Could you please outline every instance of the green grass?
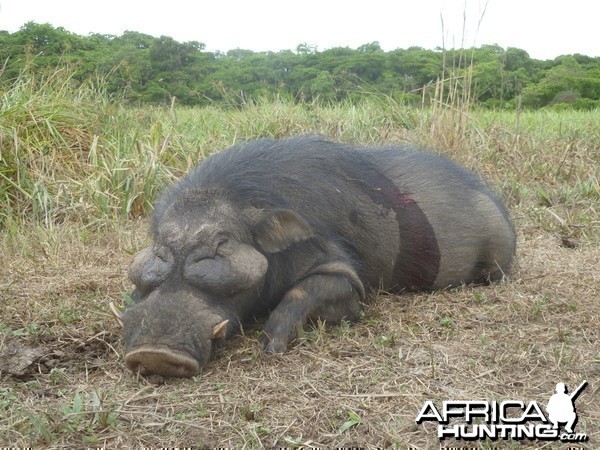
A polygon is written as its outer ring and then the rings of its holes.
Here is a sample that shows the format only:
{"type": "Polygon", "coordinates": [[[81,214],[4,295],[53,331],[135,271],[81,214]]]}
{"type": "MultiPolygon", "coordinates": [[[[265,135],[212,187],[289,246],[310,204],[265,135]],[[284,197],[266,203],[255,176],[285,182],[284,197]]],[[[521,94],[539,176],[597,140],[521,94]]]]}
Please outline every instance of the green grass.
{"type": "Polygon", "coordinates": [[[529,207],[552,208],[559,218],[551,227],[567,232],[575,224],[577,234],[589,235],[600,193],[599,179],[600,115],[597,111],[584,112],[539,110],[516,113],[501,111],[445,108],[421,109],[400,104],[386,97],[374,95],[354,104],[296,104],[286,100],[249,102],[240,109],[211,107],[191,109],[177,106],[133,108],[121,106],[118,99],[109,99],[103,92],[101,79],[97,84],[75,85],[67,70],[60,69],[53,73],[38,75],[26,72],[13,84],[0,87],[0,226],[8,230],[34,224],[50,228],[67,221],[94,229],[148,214],[160,190],[184,174],[208,155],[242,140],[264,137],[280,138],[301,133],[317,133],[346,142],[376,145],[409,142],[447,154],[486,176],[513,207],[525,204],[529,207]]]}

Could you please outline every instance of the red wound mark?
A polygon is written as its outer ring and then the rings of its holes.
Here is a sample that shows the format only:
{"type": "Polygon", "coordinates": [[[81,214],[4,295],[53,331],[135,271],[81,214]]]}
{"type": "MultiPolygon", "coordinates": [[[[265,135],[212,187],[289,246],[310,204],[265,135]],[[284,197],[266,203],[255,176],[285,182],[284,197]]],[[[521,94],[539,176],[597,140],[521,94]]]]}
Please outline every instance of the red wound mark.
{"type": "Polygon", "coordinates": [[[394,278],[397,282],[396,289],[401,290],[427,290],[432,288],[438,275],[440,263],[440,254],[434,229],[417,203],[407,194],[401,192],[395,184],[373,167],[365,167],[361,173],[363,178],[359,181],[364,184],[368,195],[375,202],[394,211],[399,228],[399,235],[400,243],[393,271],[394,278]]]}

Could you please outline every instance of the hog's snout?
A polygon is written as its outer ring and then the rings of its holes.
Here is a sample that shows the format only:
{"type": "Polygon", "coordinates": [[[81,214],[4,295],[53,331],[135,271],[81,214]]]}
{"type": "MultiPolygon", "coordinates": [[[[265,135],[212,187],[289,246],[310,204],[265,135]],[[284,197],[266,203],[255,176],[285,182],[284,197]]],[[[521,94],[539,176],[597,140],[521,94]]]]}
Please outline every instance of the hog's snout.
{"type": "Polygon", "coordinates": [[[130,350],[124,357],[127,368],[135,372],[139,371],[142,375],[155,374],[167,377],[190,377],[198,374],[200,370],[200,366],[197,360],[190,355],[181,351],[176,351],[165,346],[155,345],[147,345],[130,350]]]}

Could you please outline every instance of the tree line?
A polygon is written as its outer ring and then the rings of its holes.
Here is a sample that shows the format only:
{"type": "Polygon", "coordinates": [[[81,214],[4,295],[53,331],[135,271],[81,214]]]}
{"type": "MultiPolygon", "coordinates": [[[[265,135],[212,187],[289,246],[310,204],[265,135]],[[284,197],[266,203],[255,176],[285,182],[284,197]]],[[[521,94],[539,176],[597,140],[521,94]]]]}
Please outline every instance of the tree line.
{"type": "Polygon", "coordinates": [[[466,50],[431,50],[418,47],[383,51],[377,42],[368,43],[357,48],[339,47],[320,51],[303,43],[295,49],[276,52],[256,52],[240,49],[225,52],[207,52],[204,44],[194,41],[181,43],[168,36],[156,37],[128,30],[119,36],[98,34],[82,36],[70,32],[61,27],[29,22],[16,32],[0,31],[0,81],[14,81],[24,69],[42,70],[66,64],[73,67],[75,80],[82,82],[92,77],[101,76],[108,91],[136,104],[169,104],[174,96],[183,105],[205,105],[217,102],[242,102],[252,99],[279,96],[288,96],[299,101],[338,102],[357,99],[366,94],[379,93],[403,102],[416,103],[429,102],[434,95],[432,87],[449,80],[460,80],[453,86],[469,90],[469,98],[480,105],[497,108],[531,107],[563,107],[590,109],[600,107],[600,58],[578,54],[561,56],[551,60],[535,60],[522,49],[489,45],[466,50]]]}

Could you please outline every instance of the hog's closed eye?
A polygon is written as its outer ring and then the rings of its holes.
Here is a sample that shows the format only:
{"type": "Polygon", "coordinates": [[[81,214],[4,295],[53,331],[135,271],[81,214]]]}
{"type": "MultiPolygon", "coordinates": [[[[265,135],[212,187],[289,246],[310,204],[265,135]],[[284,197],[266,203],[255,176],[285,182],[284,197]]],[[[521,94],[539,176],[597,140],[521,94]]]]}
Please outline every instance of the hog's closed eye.
{"type": "Polygon", "coordinates": [[[211,256],[205,255],[196,255],[192,257],[189,262],[193,263],[197,263],[210,257],[211,256]]]}
{"type": "Polygon", "coordinates": [[[208,250],[197,250],[197,251],[193,253],[188,257],[187,262],[193,264],[206,260],[211,259],[213,259],[215,255],[212,251],[208,250]]]}
{"type": "Polygon", "coordinates": [[[163,254],[159,253],[156,253],[155,256],[157,258],[161,261],[164,262],[168,262],[167,256],[163,254]]]}

